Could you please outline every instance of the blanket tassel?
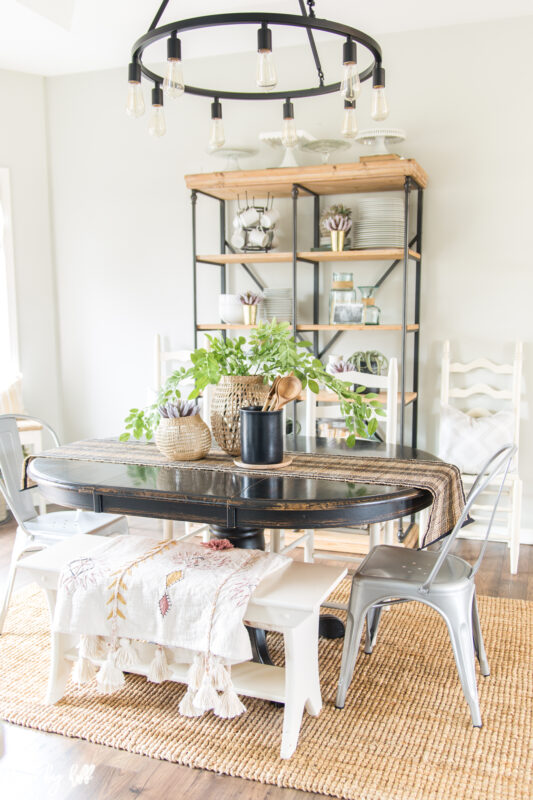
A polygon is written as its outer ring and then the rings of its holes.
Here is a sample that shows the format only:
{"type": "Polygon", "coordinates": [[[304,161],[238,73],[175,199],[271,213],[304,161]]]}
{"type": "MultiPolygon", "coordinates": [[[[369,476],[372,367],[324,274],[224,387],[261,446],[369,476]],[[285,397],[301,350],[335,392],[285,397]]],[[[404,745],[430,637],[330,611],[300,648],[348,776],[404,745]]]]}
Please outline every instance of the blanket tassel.
{"type": "Polygon", "coordinates": [[[201,716],[204,712],[196,707],[193,703],[196,692],[190,688],[188,688],[186,693],[182,699],[179,705],[179,712],[183,715],[189,717],[196,717],[201,716]]]}
{"type": "Polygon", "coordinates": [[[147,675],[147,680],[156,683],[160,683],[171,678],[172,674],[167,661],[164,649],[162,646],[158,645],[155,650],[154,657],[150,665],[147,675]]]}
{"type": "Polygon", "coordinates": [[[214,712],[216,716],[227,719],[235,717],[240,715],[246,711],[246,708],[235,691],[231,683],[230,683],[223,692],[218,697],[214,707],[214,712]]]}
{"type": "Polygon", "coordinates": [[[131,640],[124,637],[119,639],[119,646],[116,652],[115,662],[116,666],[122,669],[135,665],[140,660],[131,640]]]}
{"type": "Polygon", "coordinates": [[[106,642],[105,637],[96,635],[81,635],[78,646],[80,656],[86,659],[100,660],[106,658],[106,642]]]}
{"type": "Polygon", "coordinates": [[[115,665],[116,652],[110,652],[106,660],[102,665],[96,676],[98,691],[102,694],[110,694],[117,690],[121,689],[124,685],[125,679],[123,672],[115,665]]]}
{"type": "Polygon", "coordinates": [[[80,655],[74,664],[72,671],[72,679],[78,686],[85,684],[93,680],[96,674],[96,669],[93,663],[80,655]]]}

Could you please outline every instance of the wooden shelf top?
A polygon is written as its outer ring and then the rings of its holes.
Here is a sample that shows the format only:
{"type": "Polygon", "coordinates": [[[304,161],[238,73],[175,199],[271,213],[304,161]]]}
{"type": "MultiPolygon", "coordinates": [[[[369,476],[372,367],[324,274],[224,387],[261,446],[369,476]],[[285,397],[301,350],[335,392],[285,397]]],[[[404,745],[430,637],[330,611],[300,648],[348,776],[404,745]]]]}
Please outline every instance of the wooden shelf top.
{"type": "MultiPolygon", "coordinates": [[[[347,250],[337,252],[333,251],[298,251],[297,259],[315,262],[344,262],[361,261],[394,260],[403,258],[403,248],[377,248],[375,249],[347,250]]],[[[197,263],[227,264],[244,263],[291,263],[293,257],[292,252],[284,252],[273,251],[269,252],[212,254],[197,256],[197,263]]],[[[409,258],[419,260],[420,256],[415,250],[409,250],[409,258]]]]}
{"type": "MultiPolygon", "coordinates": [[[[297,184],[308,189],[312,192],[324,195],[399,190],[403,190],[405,178],[410,176],[421,189],[427,186],[427,174],[414,159],[405,159],[396,157],[341,164],[326,164],[310,166],[206,173],[186,175],[185,179],[188,189],[201,191],[219,199],[231,200],[244,195],[245,191],[259,199],[269,195],[276,197],[290,197],[293,185],[297,184]]],[[[305,196],[303,188],[300,193],[305,196]]]]}
{"type": "MultiPolygon", "coordinates": [[[[399,324],[365,325],[361,324],[345,325],[317,324],[301,324],[296,326],[298,331],[358,331],[362,330],[375,331],[401,331],[403,327],[399,324]]],[[[219,323],[201,323],[196,326],[198,331],[223,330],[250,330],[256,327],[252,325],[219,323]]],[[[407,332],[419,331],[419,325],[415,324],[411,324],[407,325],[407,332]]]]}
{"type": "MultiPolygon", "coordinates": [[[[340,403],[337,394],[324,390],[315,395],[317,402],[340,403]]],[[[417,396],[417,392],[405,392],[405,404],[406,406],[414,402],[417,396]]],[[[384,404],[387,402],[387,392],[380,392],[374,399],[375,399],[384,404]]],[[[399,406],[401,403],[401,393],[398,391],[397,400],[399,406]]],[[[297,399],[304,400],[306,393],[302,392],[297,399]]],[[[335,376],[342,380],[342,373],[335,376]]],[[[366,396],[362,395],[364,401],[366,396]]]]}

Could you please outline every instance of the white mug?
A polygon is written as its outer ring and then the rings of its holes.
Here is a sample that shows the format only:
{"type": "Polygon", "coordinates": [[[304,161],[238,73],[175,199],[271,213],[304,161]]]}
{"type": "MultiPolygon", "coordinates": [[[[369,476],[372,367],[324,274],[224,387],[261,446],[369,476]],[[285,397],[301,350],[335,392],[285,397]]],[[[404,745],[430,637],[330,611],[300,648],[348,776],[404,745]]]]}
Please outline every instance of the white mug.
{"type": "Polygon", "coordinates": [[[278,222],[280,218],[280,214],[278,210],[273,208],[269,210],[262,213],[260,222],[263,227],[268,228],[272,228],[278,222]]]}
{"type": "Polygon", "coordinates": [[[261,247],[265,247],[268,243],[269,239],[268,233],[259,228],[256,228],[248,232],[248,244],[261,247]]]}
{"type": "Polygon", "coordinates": [[[259,213],[256,208],[252,206],[241,212],[239,216],[241,223],[243,227],[250,227],[254,225],[259,222],[259,213]]]}
{"type": "Polygon", "coordinates": [[[236,230],[240,230],[242,228],[242,224],[239,216],[237,213],[233,219],[233,226],[236,230]]]}
{"type": "Polygon", "coordinates": [[[241,249],[245,247],[246,243],[246,236],[244,231],[240,230],[234,232],[231,238],[231,243],[233,247],[237,249],[241,249]]]}

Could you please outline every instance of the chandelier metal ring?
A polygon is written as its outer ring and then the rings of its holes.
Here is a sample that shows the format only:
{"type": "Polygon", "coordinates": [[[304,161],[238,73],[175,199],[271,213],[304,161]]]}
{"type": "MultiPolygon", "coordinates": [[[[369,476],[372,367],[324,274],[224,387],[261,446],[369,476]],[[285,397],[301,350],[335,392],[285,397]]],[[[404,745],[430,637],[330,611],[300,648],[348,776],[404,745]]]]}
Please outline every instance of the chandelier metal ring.
{"type": "MultiPolygon", "coordinates": [[[[302,16],[276,13],[248,12],[246,13],[233,13],[196,17],[171,23],[151,29],[136,41],[132,49],[132,61],[139,64],[142,74],[158,86],[163,83],[164,78],[151,70],[143,64],[142,58],[146,48],[158,41],[167,38],[171,35],[191,30],[232,25],[263,24],[303,28],[309,32],[315,30],[324,32],[350,39],[365,48],[372,56],[372,63],[360,73],[360,82],[371,78],[375,67],[381,67],[382,55],[380,46],[374,39],[363,32],[344,24],[310,16],[302,16]]],[[[305,89],[255,92],[237,92],[208,89],[187,85],[183,86],[186,93],[213,98],[233,100],[270,100],[319,96],[339,91],[340,82],[305,89]]]]}

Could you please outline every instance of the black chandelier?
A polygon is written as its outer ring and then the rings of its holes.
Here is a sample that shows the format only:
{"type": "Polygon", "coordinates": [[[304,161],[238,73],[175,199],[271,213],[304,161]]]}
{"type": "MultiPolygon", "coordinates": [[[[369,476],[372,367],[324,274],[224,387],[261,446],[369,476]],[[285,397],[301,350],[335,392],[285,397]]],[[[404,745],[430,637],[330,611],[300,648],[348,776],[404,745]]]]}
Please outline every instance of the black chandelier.
{"type": "Polygon", "coordinates": [[[186,93],[211,98],[211,129],[209,143],[211,148],[221,148],[225,141],[222,117],[222,100],[283,100],[282,142],[287,147],[294,147],[297,143],[293,99],[340,92],[345,104],[341,132],[345,138],[353,138],[357,135],[356,102],[361,90],[361,83],[372,78],[372,117],[376,120],[384,120],[388,114],[385,90],[385,75],[380,45],[365,33],[347,25],[315,17],[315,0],[299,1],[301,15],[262,12],[217,14],[178,21],[157,27],[170,0],[163,0],[147,32],[134,43],[128,71],[129,88],[126,110],[131,117],[144,115],[145,107],[141,84],[142,75],[153,84],[151,96],[152,108],[149,131],[154,137],[166,134],[166,125],[163,108],[164,98],[174,99],[186,93]],[[186,85],[183,77],[181,40],[177,35],[192,30],[226,26],[229,25],[257,25],[257,61],[256,84],[263,91],[253,92],[223,91],[186,85]],[[272,30],[274,26],[305,28],[318,74],[318,87],[289,91],[275,91],[277,77],[272,48],[272,30]],[[342,55],[342,79],[338,82],[326,84],[314,38],[314,31],[324,31],[343,38],[342,55]],[[162,39],[167,39],[167,69],[164,77],[144,66],[143,55],[149,46],[162,39]],[[372,63],[359,73],[357,62],[357,48],[358,44],[372,55],[372,63]]]}

